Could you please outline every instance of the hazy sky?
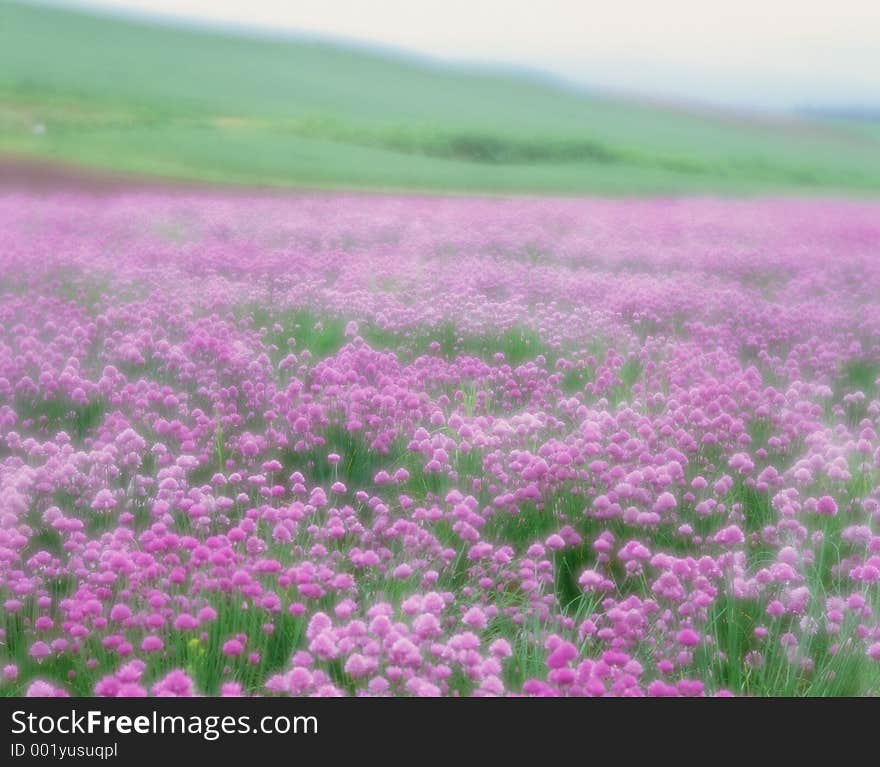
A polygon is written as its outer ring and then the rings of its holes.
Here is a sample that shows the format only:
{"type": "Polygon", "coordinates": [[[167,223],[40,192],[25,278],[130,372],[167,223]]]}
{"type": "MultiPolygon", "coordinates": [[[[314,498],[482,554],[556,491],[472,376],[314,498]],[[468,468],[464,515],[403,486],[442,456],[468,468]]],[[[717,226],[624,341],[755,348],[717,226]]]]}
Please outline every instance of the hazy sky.
{"type": "Polygon", "coordinates": [[[550,71],[590,86],[656,96],[746,106],[782,108],[806,104],[880,106],[880,0],[589,0],[86,0],[84,4],[227,23],[236,23],[356,39],[450,58],[511,63],[550,71]]]}

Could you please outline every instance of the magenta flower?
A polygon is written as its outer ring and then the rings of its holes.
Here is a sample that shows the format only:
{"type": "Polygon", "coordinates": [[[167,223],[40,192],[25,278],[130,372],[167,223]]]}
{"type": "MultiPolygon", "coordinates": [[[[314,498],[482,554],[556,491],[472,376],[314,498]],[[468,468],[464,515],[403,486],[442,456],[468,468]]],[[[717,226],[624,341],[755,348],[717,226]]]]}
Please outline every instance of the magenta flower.
{"type": "Polygon", "coordinates": [[[164,643],[160,637],[153,635],[151,635],[144,638],[140,646],[143,651],[149,653],[161,651],[164,647],[164,643]]]}
{"type": "Polygon", "coordinates": [[[880,388],[880,270],[876,200],[503,199],[324,194],[283,197],[154,189],[94,199],[77,191],[0,194],[0,375],[0,605],[10,618],[0,632],[4,692],[10,694],[189,695],[394,696],[627,696],[874,692],[862,662],[880,659],[874,587],[880,582],[880,388]],[[726,691],[713,670],[720,663],[744,684],[726,691]]]}
{"type": "Polygon", "coordinates": [[[824,515],[833,516],[837,515],[838,509],[837,505],[832,497],[825,495],[818,500],[816,507],[817,512],[824,515]]]}
{"type": "Polygon", "coordinates": [[[51,648],[44,641],[37,641],[32,644],[28,652],[29,656],[38,661],[41,661],[50,656],[51,656],[52,652],[51,648]]]}

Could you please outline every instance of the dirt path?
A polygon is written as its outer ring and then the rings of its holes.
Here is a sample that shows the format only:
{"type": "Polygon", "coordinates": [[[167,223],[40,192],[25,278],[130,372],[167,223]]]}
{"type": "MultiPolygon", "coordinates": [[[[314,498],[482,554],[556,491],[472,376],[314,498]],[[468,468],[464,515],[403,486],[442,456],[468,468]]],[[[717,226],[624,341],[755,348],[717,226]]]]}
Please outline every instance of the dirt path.
{"type": "Polygon", "coordinates": [[[209,184],[148,177],[84,167],[57,161],[0,154],[0,192],[7,191],[48,192],[67,191],[87,192],[98,195],[111,194],[141,189],[186,190],[218,188],[209,184]]]}

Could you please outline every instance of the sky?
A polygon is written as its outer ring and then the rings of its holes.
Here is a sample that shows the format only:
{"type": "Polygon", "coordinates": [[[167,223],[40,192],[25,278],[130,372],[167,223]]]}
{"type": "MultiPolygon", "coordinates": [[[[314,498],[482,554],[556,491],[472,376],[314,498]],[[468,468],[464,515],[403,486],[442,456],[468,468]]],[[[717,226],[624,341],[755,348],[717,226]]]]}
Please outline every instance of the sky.
{"type": "Polygon", "coordinates": [[[880,108],[880,0],[559,0],[56,0],[56,4],[98,7],[212,23],[231,24],[318,35],[383,45],[448,59],[519,66],[548,72],[593,88],[661,99],[760,109],[783,110],[800,107],[880,108]]]}

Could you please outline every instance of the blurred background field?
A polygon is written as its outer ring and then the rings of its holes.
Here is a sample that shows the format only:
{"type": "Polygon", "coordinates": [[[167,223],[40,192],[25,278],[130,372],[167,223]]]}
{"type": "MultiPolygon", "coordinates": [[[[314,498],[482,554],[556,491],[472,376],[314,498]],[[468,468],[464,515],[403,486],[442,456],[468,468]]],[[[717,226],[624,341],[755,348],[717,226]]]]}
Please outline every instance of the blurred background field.
{"type": "Polygon", "coordinates": [[[74,10],[0,2],[0,156],[66,163],[116,172],[170,179],[267,186],[512,193],[778,193],[874,195],[880,188],[880,123],[859,119],[756,114],[705,107],[682,107],[595,94],[548,77],[503,69],[477,69],[351,44],[174,25],[74,10]]]}

